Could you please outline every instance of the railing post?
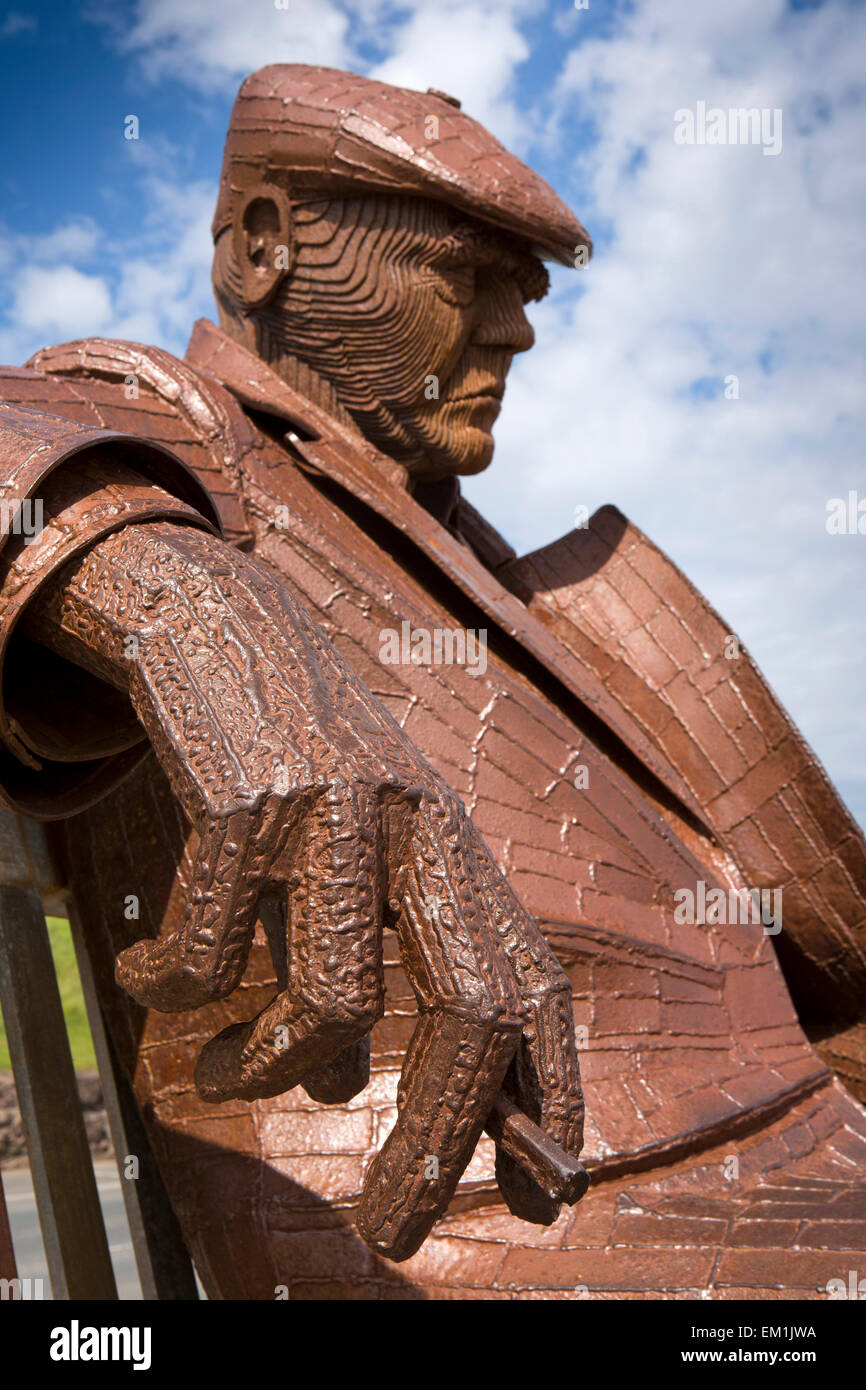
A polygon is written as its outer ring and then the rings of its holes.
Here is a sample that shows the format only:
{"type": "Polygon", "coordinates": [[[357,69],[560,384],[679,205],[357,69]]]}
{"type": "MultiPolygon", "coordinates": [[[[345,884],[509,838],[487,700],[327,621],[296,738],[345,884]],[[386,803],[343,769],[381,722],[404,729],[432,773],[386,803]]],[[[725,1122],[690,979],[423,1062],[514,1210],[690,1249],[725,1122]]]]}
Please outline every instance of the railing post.
{"type": "Polygon", "coordinates": [[[13,1280],[17,1278],[17,1269],[3,1187],[2,1172],[0,1172],[0,1279],[13,1280]]]}
{"type": "MultiPolygon", "coordinates": [[[[51,1285],[55,1299],[111,1300],[118,1297],[84,1123],[40,893],[36,887],[19,884],[28,866],[23,854],[17,865],[4,864],[0,889],[0,998],[26,1140],[51,1285]],[[8,881],[14,873],[19,883],[8,881]]],[[[4,850],[10,847],[11,836],[6,825],[4,850]]]]}
{"type": "Polygon", "coordinates": [[[69,902],[69,915],[80,978],[102,1085],[103,1097],[113,1142],[142,1293],[145,1300],[197,1300],[199,1296],[192,1264],[154,1156],[131,1085],[118,1059],[105,1023],[83,934],[74,904],[69,902]],[[136,1156],[139,1166],[138,1178],[125,1178],[121,1166],[126,1156],[136,1156]]]}

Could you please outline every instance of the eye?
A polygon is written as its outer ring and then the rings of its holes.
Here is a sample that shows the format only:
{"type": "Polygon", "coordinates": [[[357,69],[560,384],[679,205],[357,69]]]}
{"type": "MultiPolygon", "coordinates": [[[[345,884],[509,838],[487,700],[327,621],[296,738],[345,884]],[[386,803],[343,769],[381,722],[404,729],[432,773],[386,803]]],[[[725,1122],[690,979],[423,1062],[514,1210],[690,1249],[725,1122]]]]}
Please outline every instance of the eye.
{"type": "Polygon", "coordinates": [[[475,248],[461,236],[450,236],[439,245],[430,260],[429,267],[437,293],[447,302],[462,307],[467,307],[475,296],[477,257],[475,248]]]}
{"type": "Polygon", "coordinates": [[[483,238],[471,228],[460,228],[443,239],[436,248],[432,257],[432,264],[455,269],[474,267],[484,258],[483,238]]]}
{"type": "Polygon", "coordinates": [[[475,267],[470,266],[463,268],[437,267],[435,271],[435,289],[447,302],[462,307],[467,307],[475,297],[476,283],[475,267]]]}

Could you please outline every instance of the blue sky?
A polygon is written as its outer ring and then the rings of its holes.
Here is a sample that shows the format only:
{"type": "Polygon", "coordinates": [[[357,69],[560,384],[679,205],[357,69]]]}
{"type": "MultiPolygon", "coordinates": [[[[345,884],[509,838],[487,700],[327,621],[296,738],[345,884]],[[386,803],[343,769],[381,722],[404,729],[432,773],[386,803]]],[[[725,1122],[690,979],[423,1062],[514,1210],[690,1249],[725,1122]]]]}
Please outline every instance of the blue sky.
{"type": "Polygon", "coordinates": [[[81,4],[0,2],[0,114],[4,154],[0,184],[0,358],[18,363],[43,344],[95,333],[153,342],[182,354],[193,318],[211,314],[209,226],[229,109],[243,74],[269,61],[305,61],[348,67],[410,86],[448,90],[553,183],[595,235],[597,254],[586,272],[554,269],[552,295],[532,311],[538,345],[512,369],[492,468],[465,490],[522,552],[569,530],[577,506],[615,502],[686,570],[752,652],[860,820],[866,824],[866,535],[828,535],[827,503],[854,490],[866,503],[863,443],[866,153],[863,111],[866,7],[848,1],[728,0],[723,5],[685,0],[593,0],[581,11],[569,0],[362,0],[352,5],[323,0],[94,0],[81,4]],[[769,157],[759,145],[680,145],[674,141],[675,113],[699,104],[781,110],[782,149],[769,157]],[[138,116],[141,139],[124,140],[124,119],[138,116]]]}

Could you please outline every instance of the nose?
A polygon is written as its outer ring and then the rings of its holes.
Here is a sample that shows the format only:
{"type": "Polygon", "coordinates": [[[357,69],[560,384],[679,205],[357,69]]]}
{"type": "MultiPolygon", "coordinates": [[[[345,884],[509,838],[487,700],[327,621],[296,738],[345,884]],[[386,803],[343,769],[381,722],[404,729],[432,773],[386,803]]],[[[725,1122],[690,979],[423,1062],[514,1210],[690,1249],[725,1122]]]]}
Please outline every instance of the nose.
{"type": "Polygon", "coordinates": [[[516,281],[500,272],[476,277],[476,318],[471,340],[476,345],[505,349],[512,353],[525,351],[533,346],[535,339],[534,331],[526,316],[522,291],[516,281]]]}

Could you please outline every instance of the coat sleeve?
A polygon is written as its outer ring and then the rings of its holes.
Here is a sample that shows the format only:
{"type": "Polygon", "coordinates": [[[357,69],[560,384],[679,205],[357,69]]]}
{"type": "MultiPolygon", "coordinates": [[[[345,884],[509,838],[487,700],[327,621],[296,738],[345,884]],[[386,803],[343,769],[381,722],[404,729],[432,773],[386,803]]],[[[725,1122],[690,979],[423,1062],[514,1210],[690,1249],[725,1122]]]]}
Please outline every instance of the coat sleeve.
{"type": "Polygon", "coordinates": [[[675,767],[689,786],[715,839],[736,866],[747,888],[782,891],[782,932],[773,938],[795,1002],[809,1021],[863,1019],[866,994],[866,840],[818,760],[729,626],[659,548],[614,507],[603,507],[582,528],[496,572],[598,675],[675,767]]]}
{"type": "Polygon", "coordinates": [[[64,818],[97,802],[136,766],[149,747],[124,694],[30,640],[21,629],[20,617],[37,592],[59,569],[101,537],[129,523],[158,519],[197,526],[221,535],[218,511],[206,487],[175,454],[155,442],[81,423],[27,406],[0,400],[0,801],[11,809],[45,820],[64,818]]]}

